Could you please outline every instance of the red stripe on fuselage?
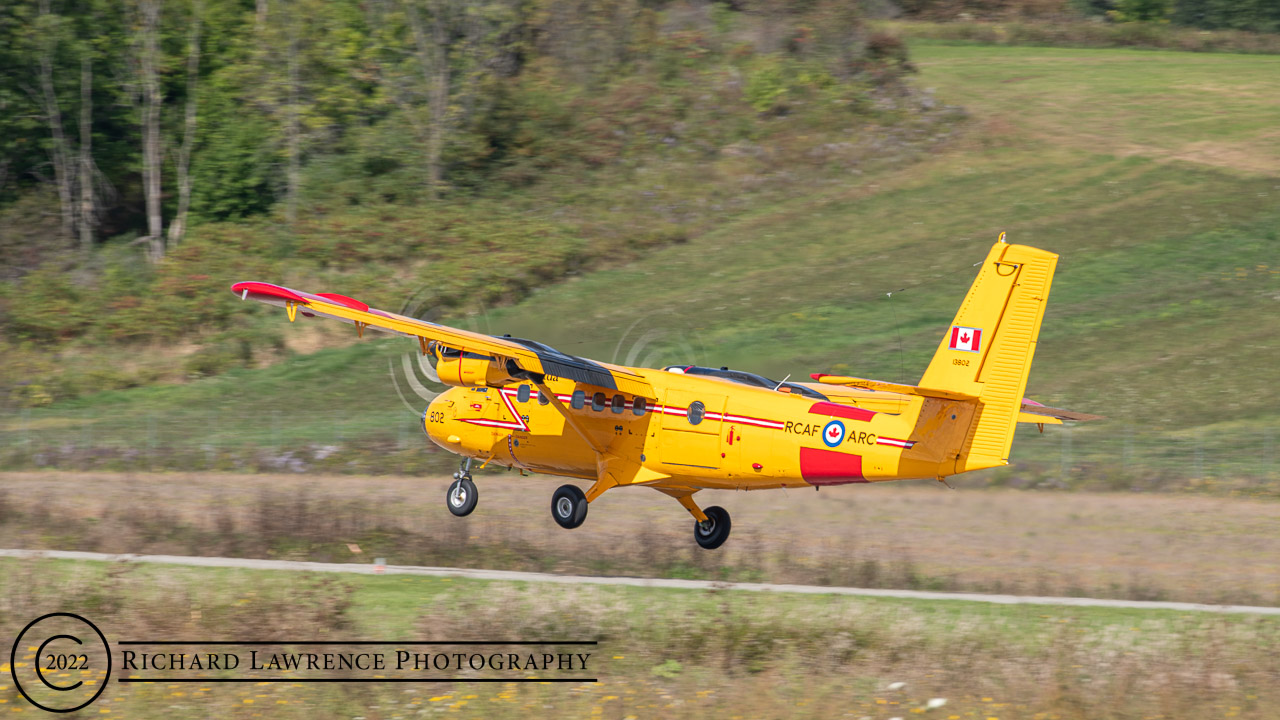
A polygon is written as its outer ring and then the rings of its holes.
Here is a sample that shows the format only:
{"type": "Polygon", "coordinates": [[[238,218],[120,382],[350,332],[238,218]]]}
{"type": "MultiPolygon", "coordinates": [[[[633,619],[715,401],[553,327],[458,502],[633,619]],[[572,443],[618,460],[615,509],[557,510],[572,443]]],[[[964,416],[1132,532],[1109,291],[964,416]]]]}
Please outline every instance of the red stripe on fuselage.
{"type": "Polygon", "coordinates": [[[830,485],[867,482],[862,473],[862,457],[832,450],[801,447],[800,452],[800,466],[802,478],[813,485],[830,485]]]}
{"type": "Polygon", "coordinates": [[[860,408],[828,402],[818,402],[811,406],[809,413],[814,414],[819,414],[860,421],[870,421],[876,413],[871,411],[860,408]]]}

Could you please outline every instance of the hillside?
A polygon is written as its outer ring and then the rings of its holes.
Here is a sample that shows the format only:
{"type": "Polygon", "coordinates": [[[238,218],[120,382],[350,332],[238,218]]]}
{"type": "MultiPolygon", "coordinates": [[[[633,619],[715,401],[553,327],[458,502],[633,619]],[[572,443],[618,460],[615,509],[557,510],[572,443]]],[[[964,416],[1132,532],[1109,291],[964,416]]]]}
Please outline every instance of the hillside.
{"type": "MultiPolygon", "coordinates": [[[[677,332],[706,364],[727,364],[776,376],[834,371],[913,382],[922,370],[973,276],[970,269],[1001,229],[1016,241],[1055,250],[1061,258],[1028,392],[1042,402],[1105,414],[1111,420],[1042,436],[1026,433],[1014,452],[1022,474],[1053,481],[1181,485],[1187,479],[1233,483],[1243,476],[1274,479],[1279,468],[1274,449],[1280,417],[1274,403],[1280,372],[1274,360],[1280,328],[1280,215],[1274,200],[1280,187],[1280,112],[1266,99],[1280,92],[1280,58],[1145,52],[915,45],[920,85],[971,110],[975,126],[964,139],[928,161],[762,211],[685,247],[662,250],[622,270],[594,275],[540,294],[509,312],[491,313],[493,327],[537,327],[552,342],[622,333],[637,316],[677,332]],[[585,314],[583,309],[608,292],[609,307],[585,314]]],[[[590,350],[608,357],[613,344],[597,343],[590,350]]]]}
{"type": "MultiPolygon", "coordinates": [[[[1280,94],[1280,57],[1105,50],[944,46],[912,45],[917,87],[935,89],[931,103],[963,105],[972,116],[961,135],[919,162],[913,153],[813,180],[804,190],[761,195],[690,236],[541,288],[509,308],[483,301],[456,315],[464,326],[537,338],[569,352],[651,365],[680,361],[723,364],[777,376],[837,371],[895,380],[917,378],[972,277],[971,268],[1002,229],[1015,241],[1049,248],[1062,256],[1028,393],[1043,402],[1107,415],[1105,423],[1022,435],[1014,448],[1015,467],[966,481],[1153,488],[1213,485],[1274,493],[1280,416],[1273,403],[1280,373],[1273,359],[1280,330],[1280,215],[1274,202],[1280,187],[1280,113],[1269,99],[1280,94]]],[[[400,362],[407,346],[385,341],[325,350],[265,369],[245,369],[190,384],[101,394],[12,414],[3,424],[4,451],[14,464],[116,467],[325,468],[349,471],[419,472],[442,467],[448,459],[422,450],[410,406],[420,406],[400,362]]],[[[856,142],[893,146],[893,132],[867,131],[856,142]]],[[[288,343],[310,332],[269,316],[288,343]]],[[[500,277],[501,266],[475,264],[479,271],[500,277]]]]}

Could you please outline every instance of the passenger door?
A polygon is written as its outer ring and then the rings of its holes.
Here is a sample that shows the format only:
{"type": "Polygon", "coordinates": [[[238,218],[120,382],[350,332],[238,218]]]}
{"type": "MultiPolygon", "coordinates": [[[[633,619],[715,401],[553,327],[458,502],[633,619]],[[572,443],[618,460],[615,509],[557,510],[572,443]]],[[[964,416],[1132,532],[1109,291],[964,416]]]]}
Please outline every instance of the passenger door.
{"type": "Polygon", "coordinates": [[[725,405],[725,396],[708,393],[673,389],[668,391],[663,400],[662,424],[659,435],[659,455],[663,464],[672,466],[671,472],[680,472],[680,468],[720,469],[724,461],[721,445],[722,416],[725,405]]]}

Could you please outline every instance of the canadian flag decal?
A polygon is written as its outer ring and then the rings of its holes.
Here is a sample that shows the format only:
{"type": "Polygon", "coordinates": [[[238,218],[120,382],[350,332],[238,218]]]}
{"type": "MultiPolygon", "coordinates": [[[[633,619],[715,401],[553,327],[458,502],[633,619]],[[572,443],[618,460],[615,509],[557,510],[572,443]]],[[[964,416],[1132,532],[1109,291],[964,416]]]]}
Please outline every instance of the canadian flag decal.
{"type": "Polygon", "coordinates": [[[953,326],[950,336],[949,349],[976,353],[980,352],[982,330],[977,328],[953,326]]]}

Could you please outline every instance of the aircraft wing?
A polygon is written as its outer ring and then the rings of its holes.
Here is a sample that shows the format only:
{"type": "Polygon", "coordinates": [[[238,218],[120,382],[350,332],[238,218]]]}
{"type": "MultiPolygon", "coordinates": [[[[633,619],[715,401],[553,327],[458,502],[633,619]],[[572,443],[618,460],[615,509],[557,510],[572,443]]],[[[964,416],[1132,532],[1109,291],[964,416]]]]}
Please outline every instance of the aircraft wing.
{"type": "Polygon", "coordinates": [[[418,338],[424,354],[432,341],[465,352],[495,357],[501,366],[509,367],[510,363],[531,374],[556,376],[604,388],[652,398],[654,394],[652,387],[644,378],[629,368],[603,363],[565,354],[539,343],[492,336],[445,326],[373,308],[355,299],[332,293],[310,293],[263,282],[238,282],[230,288],[239,297],[287,308],[291,322],[299,312],[308,317],[326,317],[355,325],[361,334],[366,327],[389,333],[418,338]]]}

